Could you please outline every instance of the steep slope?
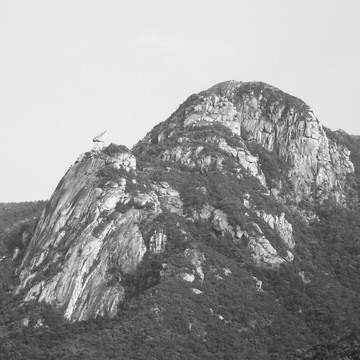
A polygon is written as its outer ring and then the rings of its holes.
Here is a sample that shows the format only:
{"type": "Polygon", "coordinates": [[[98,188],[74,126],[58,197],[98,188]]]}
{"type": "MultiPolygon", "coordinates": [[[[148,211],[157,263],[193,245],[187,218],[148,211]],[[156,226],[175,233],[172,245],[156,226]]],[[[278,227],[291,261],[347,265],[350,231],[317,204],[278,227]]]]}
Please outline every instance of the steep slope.
{"type": "MultiPolygon", "coordinates": [[[[281,358],[296,348],[304,348],[320,340],[352,330],[360,321],[358,298],[360,285],[358,209],[356,142],[322,127],[307,105],[300,100],[263,83],[244,83],[231,81],[219,84],[199,94],[190,96],[167,120],[156,126],[130,151],[124,147],[111,144],[107,148],[94,150],[81,156],[64,176],[47,205],[17,271],[19,282],[15,292],[29,303],[33,300],[55,305],[70,322],[103,317],[111,319],[104,326],[107,340],[126,358],[140,358],[149,344],[153,358],[176,358],[180,352],[187,358],[281,358]],[[129,327],[138,342],[129,344],[123,337],[129,327]]],[[[73,348],[79,346],[75,339],[66,338],[73,348]]],[[[78,331],[74,323],[67,331],[78,331]]]]}
{"type": "Polygon", "coordinates": [[[39,222],[36,232],[19,269],[21,285],[17,289],[18,293],[30,283],[35,284],[27,294],[25,300],[35,299],[52,303],[65,308],[65,318],[80,320],[96,315],[105,315],[114,316],[117,311],[117,304],[123,299],[124,289],[120,286],[107,286],[113,275],[109,272],[116,266],[122,274],[134,271],[143,258],[146,248],[137,224],[145,211],[138,209],[130,209],[125,214],[115,211],[117,204],[124,204],[131,200],[138,201],[140,207],[144,204],[154,204],[153,214],[156,214],[156,197],[133,198],[125,191],[128,173],[135,170],[136,159],[128,153],[120,153],[109,156],[104,153],[94,153],[85,155],[71,167],[55,191],[39,222]]]}

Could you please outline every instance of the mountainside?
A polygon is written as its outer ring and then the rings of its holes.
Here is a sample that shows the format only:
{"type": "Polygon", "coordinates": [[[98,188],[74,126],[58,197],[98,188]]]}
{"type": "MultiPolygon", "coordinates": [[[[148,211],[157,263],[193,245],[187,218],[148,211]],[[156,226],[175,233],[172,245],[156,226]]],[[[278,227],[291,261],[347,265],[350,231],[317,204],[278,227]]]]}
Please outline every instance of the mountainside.
{"type": "MultiPolygon", "coordinates": [[[[360,291],[360,230],[358,205],[360,150],[357,138],[340,131],[334,132],[323,127],[304,102],[267,84],[229,81],[189,97],[167,120],[154,127],[132,150],[113,144],[102,149],[97,138],[94,150],[80,156],[63,178],[43,211],[31,240],[13,260],[16,278],[13,293],[16,297],[17,315],[0,323],[4,345],[1,349],[8,358],[21,359],[28,350],[29,338],[39,344],[37,350],[45,358],[87,358],[106,359],[121,358],[235,359],[239,358],[262,359],[300,358],[296,351],[356,330],[360,320],[360,305],[358,299],[360,291]],[[55,330],[63,335],[61,342],[43,347],[41,338],[55,330]],[[100,350],[95,344],[100,342],[108,345],[100,350]],[[90,332],[98,340],[92,341],[86,336],[90,332]],[[18,334],[26,331],[26,341],[18,334]]],[[[6,305],[11,306],[7,289],[6,305]]],[[[309,350],[307,359],[316,354],[309,350]]]]}

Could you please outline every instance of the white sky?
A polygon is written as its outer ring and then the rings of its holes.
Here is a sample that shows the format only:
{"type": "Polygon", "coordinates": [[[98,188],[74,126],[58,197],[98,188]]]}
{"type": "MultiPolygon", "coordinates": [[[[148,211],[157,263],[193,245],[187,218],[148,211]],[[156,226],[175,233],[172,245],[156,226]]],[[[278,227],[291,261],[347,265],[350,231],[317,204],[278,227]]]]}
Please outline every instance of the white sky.
{"type": "Polygon", "coordinates": [[[0,144],[1,157],[0,202],[39,200],[49,198],[63,175],[79,154],[92,149],[92,137],[107,129],[109,134],[108,141],[131,146],[139,140],[156,124],[164,120],[190,95],[225,80],[254,81],[266,82],[302,99],[310,105],[322,124],[334,130],[341,128],[351,134],[360,134],[360,122],[357,115],[360,77],[360,0],[132,0],[0,0],[0,119],[2,138],[0,144]]]}

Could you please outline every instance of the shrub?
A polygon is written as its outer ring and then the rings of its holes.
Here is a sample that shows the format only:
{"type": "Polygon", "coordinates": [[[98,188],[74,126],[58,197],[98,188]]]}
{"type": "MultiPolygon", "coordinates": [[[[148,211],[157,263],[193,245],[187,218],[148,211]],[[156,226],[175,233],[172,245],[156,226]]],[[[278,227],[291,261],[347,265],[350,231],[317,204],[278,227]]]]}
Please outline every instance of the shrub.
{"type": "Polygon", "coordinates": [[[104,150],[103,148],[103,152],[109,156],[113,157],[114,156],[121,153],[129,153],[130,151],[126,146],[122,145],[117,145],[113,143],[110,143],[104,150]]]}

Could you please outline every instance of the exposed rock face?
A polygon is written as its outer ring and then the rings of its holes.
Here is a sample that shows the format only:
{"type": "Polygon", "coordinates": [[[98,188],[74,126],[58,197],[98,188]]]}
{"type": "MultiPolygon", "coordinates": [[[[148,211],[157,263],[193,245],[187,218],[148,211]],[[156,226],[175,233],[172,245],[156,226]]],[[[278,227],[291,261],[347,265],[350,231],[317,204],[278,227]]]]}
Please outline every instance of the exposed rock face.
{"type": "Polygon", "coordinates": [[[311,280],[306,278],[305,273],[304,271],[300,271],[299,273],[298,271],[298,275],[299,275],[301,279],[304,284],[308,284],[312,281],[311,280]]]}
{"type": "Polygon", "coordinates": [[[270,152],[274,152],[294,166],[289,175],[299,198],[310,195],[311,191],[311,185],[314,181],[316,186],[328,192],[334,190],[337,200],[341,203],[343,193],[342,188],[348,173],[353,173],[354,169],[353,165],[349,159],[349,150],[329,141],[321,125],[309,107],[299,99],[292,97],[266,84],[259,86],[254,83],[227,82],[218,85],[204,92],[205,97],[204,101],[215,94],[219,94],[226,98],[230,106],[236,109],[233,116],[240,125],[242,134],[249,140],[254,140],[270,152]]]}
{"type": "Polygon", "coordinates": [[[179,195],[178,191],[172,188],[169,184],[165,182],[161,182],[160,184],[153,184],[153,188],[154,188],[164,208],[171,212],[177,213],[178,214],[182,214],[182,207],[183,205],[179,195]]]}
{"type": "Polygon", "coordinates": [[[253,279],[255,280],[256,284],[256,290],[259,292],[263,292],[262,285],[262,281],[258,279],[258,278],[254,276],[253,279]]]}
{"type": "Polygon", "coordinates": [[[193,282],[195,280],[195,276],[196,275],[187,273],[183,273],[181,274],[180,275],[181,279],[188,282],[193,282]]]}
{"type": "Polygon", "coordinates": [[[255,261],[260,265],[265,264],[275,268],[279,266],[285,262],[283,258],[279,256],[276,250],[267,239],[263,235],[258,237],[251,237],[248,246],[251,251],[252,251],[252,255],[255,261]]]}
{"type": "Polygon", "coordinates": [[[295,242],[292,235],[292,231],[293,231],[291,223],[288,222],[285,217],[285,213],[281,213],[280,217],[271,215],[264,212],[261,212],[257,211],[257,215],[263,219],[271,228],[276,230],[280,237],[287,246],[292,250],[295,246],[295,242]]]}
{"type": "Polygon", "coordinates": [[[238,161],[241,166],[245,169],[253,176],[257,178],[263,186],[266,186],[266,180],[264,175],[259,166],[257,157],[252,155],[246,148],[245,146],[241,148],[237,148],[235,149],[229,146],[224,139],[220,139],[217,144],[220,149],[235,157],[238,161]]]}
{"type": "Polygon", "coordinates": [[[21,254],[22,253],[20,249],[19,249],[17,246],[14,250],[12,258],[12,260],[17,260],[17,259],[21,254]]]}
{"type": "Polygon", "coordinates": [[[234,132],[238,135],[240,135],[240,125],[237,119],[237,111],[233,104],[229,100],[228,98],[212,94],[208,97],[204,98],[202,102],[194,107],[194,111],[187,116],[184,121],[184,126],[187,127],[195,125],[196,126],[205,125],[203,124],[211,123],[215,121],[222,122],[234,132]]]}
{"type": "Polygon", "coordinates": [[[205,204],[200,210],[200,211],[193,210],[192,217],[195,219],[203,219],[208,220],[211,216],[214,210],[214,208],[209,204],[205,204]]]}
{"type": "Polygon", "coordinates": [[[218,210],[218,209],[214,211],[213,215],[212,224],[214,229],[219,232],[223,233],[223,234],[228,231],[232,232],[232,228],[230,228],[227,219],[227,215],[222,210],[218,210]]]}
{"type": "MultiPolygon", "coordinates": [[[[314,115],[312,111],[304,102],[269,85],[262,83],[245,83],[233,81],[229,81],[217,85],[196,95],[192,95],[168,120],[156,128],[145,138],[144,142],[163,142],[174,136],[176,127],[181,126],[184,130],[202,126],[211,126],[216,123],[220,123],[228,127],[235,135],[239,135],[248,143],[255,142],[259,144],[266,150],[277,155],[287,163],[290,168],[288,172],[288,179],[293,186],[292,197],[297,204],[304,198],[309,198],[321,201],[331,196],[340,204],[346,203],[346,183],[347,175],[354,173],[354,167],[349,158],[350,153],[348,149],[341,146],[328,138],[322,126],[314,115]]],[[[206,170],[215,160],[211,155],[199,156],[202,151],[201,147],[193,148],[184,138],[180,138],[182,145],[164,151],[163,160],[173,159],[194,168],[198,160],[206,170]]],[[[265,186],[265,179],[258,161],[257,157],[251,154],[245,143],[241,143],[243,148],[233,149],[221,140],[217,146],[237,158],[241,167],[246,169],[265,186]]],[[[278,194],[282,189],[273,189],[278,194]]]]}
{"type": "Polygon", "coordinates": [[[150,246],[150,251],[157,253],[163,252],[165,250],[165,246],[167,241],[167,237],[166,234],[164,234],[163,230],[156,230],[153,234],[150,239],[149,248],[150,246]]]}
{"type": "Polygon", "coordinates": [[[205,260],[206,260],[204,254],[197,250],[198,249],[193,249],[187,248],[184,253],[185,259],[189,261],[195,268],[196,273],[200,278],[201,282],[205,281],[204,280],[204,272],[202,266],[205,260]]]}
{"type": "Polygon", "coordinates": [[[207,172],[211,165],[215,165],[219,169],[221,169],[221,163],[222,159],[218,157],[214,157],[208,154],[202,154],[203,149],[204,148],[200,146],[195,148],[189,147],[179,147],[174,148],[170,150],[165,150],[162,156],[162,161],[167,161],[171,160],[180,162],[183,165],[193,170],[197,165],[202,171],[207,172]]]}
{"type": "Polygon", "coordinates": [[[97,173],[106,166],[127,171],[134,168],[134,159],[130,154],[113,158],[101,154],[89,155],[73,165],[59,184],[42,216],[19,270],[21,283],[16,290],[28,289],[25,299],[44,301],[65,308],[65,317],[72,320],[81,320],[98,315],[114,316],[117,311],[117,306],[124,296],[124,290],[120,283],[109,287],[108,282],[111,278],[109,271],[116,266],[123,274],[133,272],[141,261],[146,250],[143,238],[137,226],[145,210],[131,209],[122,214],[114,210],[118,202],[128,202],[130,195],[125,190],[125,180],[121,177],[118,184],[110,180],[101,189],[97,173]]]}
{"type": "Polygon", "coordinates": [[[136,158],[132,155],[129,153],[119,153],[119,154],[112,155],[114,156],[108,158],[108,163],[110,163],[115,169],[119,169],[121,168],[128,172],[131,170],[136,170],[136,158]]]}

